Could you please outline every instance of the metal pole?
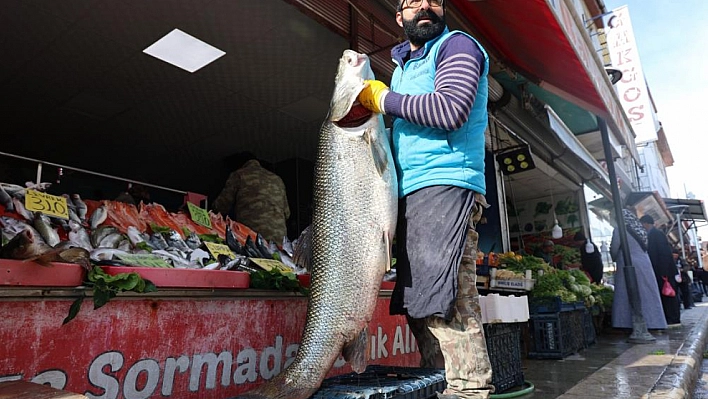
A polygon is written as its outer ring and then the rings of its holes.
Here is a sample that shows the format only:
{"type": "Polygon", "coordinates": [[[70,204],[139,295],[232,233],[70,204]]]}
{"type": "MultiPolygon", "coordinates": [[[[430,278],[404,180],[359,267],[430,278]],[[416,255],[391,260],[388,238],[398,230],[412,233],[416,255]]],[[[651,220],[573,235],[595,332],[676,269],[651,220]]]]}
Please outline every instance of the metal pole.
{"type": "Polygon", "coordinates": [[[656,339],[647,330],[646,323],[642,314],[635,268],[633,265],[628,245],[626,228],[623,216],[623,207],[617,183],[617,179],[612,156],[607,126],[604,119],[598,117],[598,124],[601,135],[606,163],[609,176],[617,227],[619,231],[620,244],[624,261],[624,275],[631,309],[633,329],[628,341],[634,343],[653,343],[656,339]]]}
{"type": "Polygon", "coordinates": [[[700,269],[703,269],[703,263],[701,253],[701,247],[700,243],[698,239],[698,233],[695,221],[695,219],[693,224],[694,236],[694,244],[696,248],[696,251],[698,263],[700,269]]]}
{"type": "Polygon", "coordinates": [[[681,212],[680,212],[676,214],[677,222],[677,227],[680,240],[681,250],[683,258],[686,259],[685,247],[682,229],[681,226],[682,225],[681,218],[681,212]]]}

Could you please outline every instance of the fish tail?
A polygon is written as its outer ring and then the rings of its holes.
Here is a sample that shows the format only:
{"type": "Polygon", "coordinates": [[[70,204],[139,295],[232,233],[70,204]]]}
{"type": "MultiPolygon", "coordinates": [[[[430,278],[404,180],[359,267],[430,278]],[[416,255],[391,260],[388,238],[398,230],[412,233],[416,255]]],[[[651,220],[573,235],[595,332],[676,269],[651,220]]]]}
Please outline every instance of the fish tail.
{"type": "Polygon", "coordinates": [[[368,331],[365,327],[355,338],[355,339],[345,344],[342,350],[342,354],[345,360],[350,363],[353,370],[358,373],[363,373],[367,366],[369,358],[367,349],[368,345],[368,331]]]}
{"type": "Polygon", "coordinates": [[[244,393],[229,399],[306,399],[311,397],[320,387],[308,388],[301,388],[292,386],[292,384],[287,384],[284,379],[284,373],[281,374],[253,390],[244,393]]]}

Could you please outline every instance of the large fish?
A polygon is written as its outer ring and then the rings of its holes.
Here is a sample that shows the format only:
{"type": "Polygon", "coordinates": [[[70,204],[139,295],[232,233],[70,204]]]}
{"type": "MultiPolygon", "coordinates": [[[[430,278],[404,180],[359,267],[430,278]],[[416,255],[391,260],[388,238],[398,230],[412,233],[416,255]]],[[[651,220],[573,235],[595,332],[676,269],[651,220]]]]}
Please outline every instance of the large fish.
{"type": "Polygon", "coordinates": [[[296,358],[288,368],[263,385],[238,397],[252,399],[275,398],[303,399],[311,396],[318,388],[341,352],[355,371],[362,372],[366,366],[368,350],[368,324],[372,317],[383,276],[389,265],[397,211],[397,181],[388,137],[381,116],[372,114],[358,104],[357,96],[365,86],[364,79],[374,79],[369,59],[366,55],[346,50],[340,60],[329,114],[320,131],[314,178],[314,202],[312,232],[312,257],[310,294],[305,328],[296,358]]]}

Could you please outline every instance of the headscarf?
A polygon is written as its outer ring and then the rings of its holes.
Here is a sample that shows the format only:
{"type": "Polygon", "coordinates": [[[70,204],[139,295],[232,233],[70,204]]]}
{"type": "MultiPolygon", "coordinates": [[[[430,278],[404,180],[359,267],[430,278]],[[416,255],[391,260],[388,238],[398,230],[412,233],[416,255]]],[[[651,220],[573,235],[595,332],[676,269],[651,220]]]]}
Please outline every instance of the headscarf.
{"type": "Polygon", "coordinates": [[[631,234],[640,245],[643,250],[647,252],[648,246],[647,242],[648,238],[647,232],[637,217],[631,211],[627,209],[623,209],[623,215],[627,229],[627,232],[631,234]]]}

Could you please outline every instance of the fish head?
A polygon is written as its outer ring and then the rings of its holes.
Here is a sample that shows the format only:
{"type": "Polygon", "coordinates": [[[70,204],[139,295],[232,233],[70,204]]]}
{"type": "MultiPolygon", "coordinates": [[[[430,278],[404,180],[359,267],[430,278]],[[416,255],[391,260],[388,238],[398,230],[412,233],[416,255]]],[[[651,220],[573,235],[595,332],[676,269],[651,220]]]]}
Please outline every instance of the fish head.
{"type": "Polygon", "coordinates": [[[334,122],[355,118],[359,120],[368,120],[372,115],[371,111],[367,110],[359,104],[357,98],[360,92],[366,87],[365,80],[374,79],[374,74],[371,68],[370,58],[367,55],[350,50],[345,50],[340,60],[335,82],[334,92],[331,100],[330,109],[328,120],[334,122]],[[348,115],[351,113],[357,115],[348,115]]]}

